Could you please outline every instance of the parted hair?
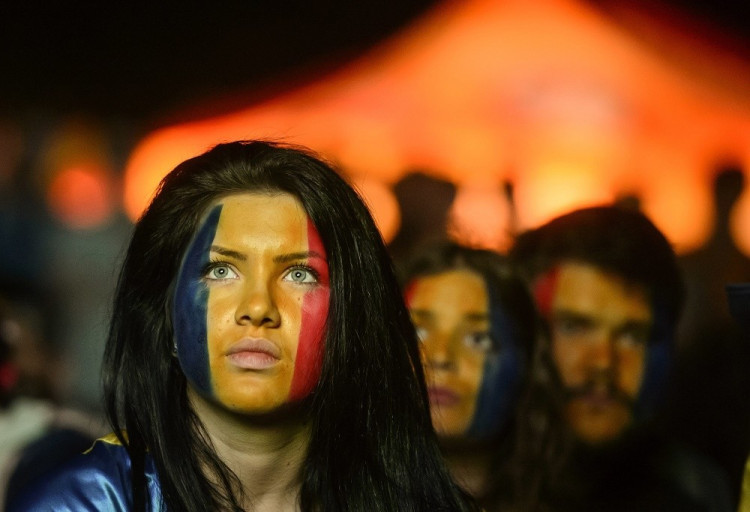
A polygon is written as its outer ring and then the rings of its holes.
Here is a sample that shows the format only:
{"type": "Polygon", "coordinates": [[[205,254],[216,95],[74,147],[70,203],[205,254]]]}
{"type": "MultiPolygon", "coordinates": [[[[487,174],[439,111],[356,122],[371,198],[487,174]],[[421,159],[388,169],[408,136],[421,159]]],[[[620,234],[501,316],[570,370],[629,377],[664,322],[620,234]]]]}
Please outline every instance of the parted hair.
{"type": "Polygon", "coordinates": [[[286,192],[298,198],[320,234],[328,259],[331,291],[320,379],[304,410],[311,424],[311,441],[302,470],[301,507],[302,511],[409,511],[476,510],[472,501],[453,483],[441,459],[431,421],[416,339],[385,245],[363,201],[331,165],[305,148],[264,141],[239,141],[219,145],[180,164],[162,180],[156,194],[135,227],[118,281],[103,368],[106,415],[131,455],[135,510],[144,509],[145,491],[144,460],[148,453],[155,461],[166,509],[173,511],[240,510],[236,476],[218,458],[188,400],[186,380],[172,351],[174,334],[170,312],[175,279],[184,254],[208,206],[225,195],[248,192],[286,192]]]}

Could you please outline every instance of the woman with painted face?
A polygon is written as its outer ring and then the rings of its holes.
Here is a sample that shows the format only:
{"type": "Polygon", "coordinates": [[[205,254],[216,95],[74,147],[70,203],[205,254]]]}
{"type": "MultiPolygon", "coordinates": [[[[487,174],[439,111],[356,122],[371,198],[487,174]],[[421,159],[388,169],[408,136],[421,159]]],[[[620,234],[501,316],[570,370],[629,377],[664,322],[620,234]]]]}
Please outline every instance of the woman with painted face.
{"type": "Polygon", "coordinates": [[[511,274],[503,257],[495,252],[466,247],[451,242],[424,248],[404,269],[404,289],[407,305],[421,341],[422,358],[425,369],[433,424],[439,436],[443,453],[457,481],[488,510],[495,510],[508,492],[502,487],[510,485],[503,467],[511,449],[513,414],[525,381],[528,357],[535,339],[536,319],[531,300],[521,282],[511,274]]]}
{"type": "Polygon", "coordinates": [[[136,226],[119,280],[103,369],[106,407],[115,434],[100,441],[57,477],[26,494],[11,510],[107,510],[400,511],[477,510],[473,502],[449,479],[432,430],[417,341],[382,239],[361,199],[327,164],[304,149],[257,141],[222,144],[181,164],[164,178],[152,202],[136,226]]]}

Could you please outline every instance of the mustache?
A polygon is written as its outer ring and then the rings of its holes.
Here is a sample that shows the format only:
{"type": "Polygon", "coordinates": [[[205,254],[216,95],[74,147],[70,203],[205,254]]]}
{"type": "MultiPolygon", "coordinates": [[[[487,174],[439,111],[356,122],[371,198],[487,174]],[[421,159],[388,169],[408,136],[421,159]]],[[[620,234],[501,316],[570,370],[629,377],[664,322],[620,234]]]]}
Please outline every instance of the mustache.
{"type": "Polygon", "coordinates": [[[592,395],[603,395],[630,408],[634,408],[636,400],[621,389],[609,378],[592,377],[580,385],[566,387],[564,391],[564,397],[567,401],[578,398],[585,398],[592,395]]]}

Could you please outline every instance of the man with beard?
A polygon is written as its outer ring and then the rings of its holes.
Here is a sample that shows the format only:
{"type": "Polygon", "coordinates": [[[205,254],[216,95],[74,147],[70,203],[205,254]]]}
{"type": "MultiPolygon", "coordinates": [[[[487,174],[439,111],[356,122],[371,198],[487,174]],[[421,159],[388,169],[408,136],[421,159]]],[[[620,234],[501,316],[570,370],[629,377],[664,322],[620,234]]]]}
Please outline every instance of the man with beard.
{"type": "Polygon", "coordinates": [[[548,341],[537,344],[533,382],[518,438],[519,508],[538,510],[647,510],[716,511],[733,509],[724,477],[714,464],[677,443],[659,428],[655,418],[667,378],[675,330],[684,299],[683,285],[673,250],[668,241],[645,215],[633,210],[607,206],[576,210],[518,236],[510,256],[529,287],[548,333],[548,341]]]}

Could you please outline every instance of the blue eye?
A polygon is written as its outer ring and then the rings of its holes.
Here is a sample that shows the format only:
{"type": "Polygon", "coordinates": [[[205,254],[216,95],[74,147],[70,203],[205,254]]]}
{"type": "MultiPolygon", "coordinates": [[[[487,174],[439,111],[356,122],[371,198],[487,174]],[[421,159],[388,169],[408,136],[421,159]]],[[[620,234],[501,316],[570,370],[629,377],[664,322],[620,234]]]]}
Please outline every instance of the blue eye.
{"type": "Polygon", "coordinates": [[[298,266],[291,269],[287,272],[283,278],[284,280],[302,284],[312,284],[318,282],[318,277],[316,272],[310,268],[302,266],[298,266]]]}
{"type": "Polygon", "coordinates": [[[619,346],[633,348],[645,346],[648,343],[649,329],[645,327],[630,327],[622,330],[618,335],[616,339],[619,346]]]}
{"type": "Polygon", "coordinates": [[[486,353],[492,350],[493,346],[493,342],[489,332],[475,332],[467,334],[464,338],[464,344],[468,347],[482,353],[486,353]]]}
{"type": "Polygon", "coordinates": [[[426,328],[418,326],[415,326],[417,336],[419,340],[419,341],[424,342],[427,338],[429,334],[428,330],[426,328]]]}
{"type": "Polygon", "coordinates": [[[233,270],[231,266],[225,263],[219,263],[211,263],[207,269],[204,274],[205,279],[217,281],[219,280],[234,279],[238,277],[238,274],[233,270]]]}

